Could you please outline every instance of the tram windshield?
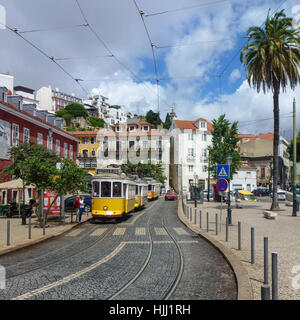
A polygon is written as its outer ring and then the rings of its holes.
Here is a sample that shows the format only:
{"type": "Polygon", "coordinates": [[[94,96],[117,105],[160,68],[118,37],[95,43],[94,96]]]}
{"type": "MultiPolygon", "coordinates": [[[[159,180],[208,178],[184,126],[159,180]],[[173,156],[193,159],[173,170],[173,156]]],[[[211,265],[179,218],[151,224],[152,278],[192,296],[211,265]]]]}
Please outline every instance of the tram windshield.
{"type": "Polygon", "coordinates": [[[101,197],[111,197],[111,182],[109,181],[102,181],[101,184],[101,197]]]}
{"type": "Polygon", "coordinates": [[[121,197],[122,188],[121,187],[121,182],[113,182],[113,197],[121,197]]]}

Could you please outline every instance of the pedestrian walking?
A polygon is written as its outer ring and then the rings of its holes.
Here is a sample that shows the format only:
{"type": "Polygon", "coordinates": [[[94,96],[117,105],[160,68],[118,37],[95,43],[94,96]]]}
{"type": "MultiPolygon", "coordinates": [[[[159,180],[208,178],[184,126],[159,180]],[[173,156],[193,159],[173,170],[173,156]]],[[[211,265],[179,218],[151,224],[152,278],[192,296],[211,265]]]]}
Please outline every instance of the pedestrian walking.
{"type": "Polygon", "coordinates": [[[79,218],[79,222],[81,222],[82,215],[84,211],[85,204],[85,200],[83,196],[81,196],[80,203],[80,209],[79,218]]]}
{"type": "Polygon", "coordinates": [[[78,195],[75,200],[73,205],[76,210],[76,222],[79,222],[80,210],[80,198],[78,195]]]}
{"type": "Polygon", "coordinates": [[[29,205],[27,205],[23,207],[22,216],[22,225],[26,225],[26,216],[27,218],[31,217],[31,216],[33,212],[33,208],[36,204],[36,200],[32,199],[29,201],[29,205]]]}

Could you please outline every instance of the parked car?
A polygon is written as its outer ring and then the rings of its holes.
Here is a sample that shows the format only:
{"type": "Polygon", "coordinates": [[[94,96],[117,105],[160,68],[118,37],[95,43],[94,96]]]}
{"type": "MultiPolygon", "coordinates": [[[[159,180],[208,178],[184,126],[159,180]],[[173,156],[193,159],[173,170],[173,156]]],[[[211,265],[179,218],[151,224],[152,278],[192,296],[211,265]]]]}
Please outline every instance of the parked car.
{"type": "Polygon", "coordinates": [[[281,190],[278,190],[277,193],[277,199],[280,201],[285,201],[286,199],[286,195],[285,191],[281,190]]]}
{"type": "MultiPolygon", "coordinates": [[[[74,202],[77,196],[78,195],[74,195],[74,196],[69,197],[66,199],[65,200],[65,210],[67,211],[71,211],[75,210],[74,206],[74,202]]],[[[90,195],[86,195],[82,194],[84,195],[79,195],[80,197],[83,196],[84,198],[85,207],[84,210],[86,212],[90,212],[91,210],[91,197],[90,195]]]]}
{"type": "Polygon", "coordinates": [[[165,200],[176,200],[178,199],[178,195],[174,192],[167,192],[165,195],[165,200]]]}
{"type": "Polygon", "coordinates": [[[257,197],[271,196],[269,195],[271,195],[271,191],[268,189],[256,189],[251,192],[257,197]]]}

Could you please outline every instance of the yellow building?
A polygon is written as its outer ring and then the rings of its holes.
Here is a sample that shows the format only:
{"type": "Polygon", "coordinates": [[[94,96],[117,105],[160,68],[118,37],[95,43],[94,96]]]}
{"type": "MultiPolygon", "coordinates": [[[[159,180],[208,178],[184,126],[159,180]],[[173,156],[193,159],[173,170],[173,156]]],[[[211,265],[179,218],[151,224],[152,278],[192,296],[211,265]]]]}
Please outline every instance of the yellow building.
{"type": "Polygon", "coordinates": [[[97,135],[98,131],[81,131],[77,132],[74,132],[73,135],[80,140],[78,151],[79,149],[79,154],[77,158],[78,165],[82,168],[89,170],[87,171],[93,175],[94,175],[97,167],[97,156],[100,145],[97,140],[97,135]]]}

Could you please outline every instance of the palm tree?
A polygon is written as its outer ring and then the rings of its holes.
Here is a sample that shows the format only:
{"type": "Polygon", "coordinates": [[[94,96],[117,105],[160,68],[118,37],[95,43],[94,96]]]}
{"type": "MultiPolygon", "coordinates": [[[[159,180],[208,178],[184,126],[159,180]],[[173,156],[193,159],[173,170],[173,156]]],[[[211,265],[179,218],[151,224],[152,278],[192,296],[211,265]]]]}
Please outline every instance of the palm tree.
{"type": "Polygon", "coordinates": [[[280,87],[284,93],[288,84],[293,90],[300,80],[298,69],[300,62],[300,30],[293,27],[293,19],[286,17],[283,9],[279,12],[275,13],[274,17],[270,18],[268,13],[264,26],[260,27],[255,26],[248,29],[248,42],[242,50],[240,58],[242,63],[246,69],[249,86],[253,86],[258,92],[262,89],[265,94],[267,90],[272,90],[273,94],[274,129],[273,152],[273,197],[271,210],[275,210],[279,209],[277,194],[277,188],[279,172],[278,159],[279,135],[279,99],[280,87]]]}

